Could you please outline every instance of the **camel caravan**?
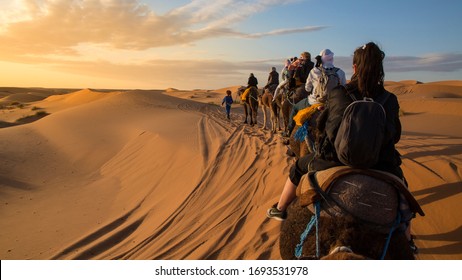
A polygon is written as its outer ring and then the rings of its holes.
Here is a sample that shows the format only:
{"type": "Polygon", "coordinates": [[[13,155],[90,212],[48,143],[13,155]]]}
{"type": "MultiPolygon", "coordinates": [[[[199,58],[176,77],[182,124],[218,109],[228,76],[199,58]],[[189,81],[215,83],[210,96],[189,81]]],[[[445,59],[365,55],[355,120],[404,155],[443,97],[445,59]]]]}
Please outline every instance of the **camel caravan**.
{"type": "Polygon", "coordinates": [[[280,237],[280,251],[282,259],[414,259],[418,251],[410,232],[411,218],[425,215],[421,208],[410,192],[400,166],[401,160],[395,145],[399,140],[401,133],[397,99],[395,95],[386,91],[383,86],[384,76],[382,62],[385,54],[372,42],[355,50],[353,61],[354,73],[348,85],[343,71],[333,65],[333,52],[326,48],[316,58],[316,64],[311,61],[311,55],[304,51],[299,58],[287,59],[281,74],[281,82],[274,66],[269,74],[268,83],[261,89],[257,89],[258,82],[254,75],[250,74],[247,86],[239,88],[237,93],[241,98],[245,113],[245,123],[257,124],[258,106],[263,110],[263,129],[267,129],[267,119],[269,115],[272,133],[280,132],[288,149],[288,154],[296,158],[278,201],[267,212],[268,218],[282,221],[280,237]]]}
{"type": "Polygon", "coordinates": [[[286,134],[288,130],[289,117],[292,107],[296,103],[308,95],[303,92],[295,96],[295,91],[298,87],[295,87],[295,79],[289,84],[289,78],[284,75],[283,82],[279,83],[278,73],[276,71],[275,67],[272,67],[272,71],[270,72],[267,85],[262,89],[258,89],[257,84],[259,83],[252,72],[250,75],[248,85],[247,87],[241,86],[238,90],[236,95],[240,97],[241,103],[244,107],[245,117],[244,123],[247,123],[248,118],[250,118],[249,124],[253,125],[257,124],[256,117],[258,113],[258,108],[261,107],[263,114],[263,124],[262,129],[267,129],[268,114],[270,116],[271,130],[274,134],[278,131],[286,134]],[[284,125],[284,129],[281,128],[281,118],[284,125]]]}

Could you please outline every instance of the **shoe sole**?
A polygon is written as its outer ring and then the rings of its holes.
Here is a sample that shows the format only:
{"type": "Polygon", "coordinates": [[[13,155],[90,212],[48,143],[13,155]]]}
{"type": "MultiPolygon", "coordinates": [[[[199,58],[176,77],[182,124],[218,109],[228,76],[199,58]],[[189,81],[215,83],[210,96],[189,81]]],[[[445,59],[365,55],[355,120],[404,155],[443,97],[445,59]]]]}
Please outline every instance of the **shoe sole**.
{"type": "Polygon", "coordinates": [[[286,219],[279,217],[270,215],[269,211],[271,210],[267,210],[266,215],[269,219],[274,219],[279,221],[283,221],[286,219]]]}

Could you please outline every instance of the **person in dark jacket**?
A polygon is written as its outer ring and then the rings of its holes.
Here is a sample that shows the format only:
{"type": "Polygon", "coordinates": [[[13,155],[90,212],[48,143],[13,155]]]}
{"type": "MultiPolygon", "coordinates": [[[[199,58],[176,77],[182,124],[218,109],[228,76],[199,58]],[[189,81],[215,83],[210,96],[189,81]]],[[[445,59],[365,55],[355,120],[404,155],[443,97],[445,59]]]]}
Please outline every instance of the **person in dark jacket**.
{"type": "Polygon", "coordinates": [[[299,80],[300,84],[305,84],[308,76],[310,72],[313,68],[315,63],[311,61],[311,54],[308,52],[302,52],[300,56],[298,68],[297,67],[295,75],[299,80]]]}
{"type": "Polygon", "coordinates": [[[264,88],[265,89],[266,89],[272,85],[276,85],[276,87],[279,83],[279,76],[278,72],[277,72],[275,67],[272,67],[271,72],[269,74],[267,83],[264,88]]]}
{"type": "Polygon", "coordinates": [[[257,87],[258,83],[258,81],[256,77],[255,77],[253,73],[250,73],[250,75],[248,79],[247,88],[253,87],[251,86],[257,87]]]}
{"type": "MultiPolygon", "coordinates": [[[[345,90],[353,92],[358,96],[373,98],[385,91],[384,86],[384,77],[383,64],[384,54],[375,43],[370,42],[354,51],[353,64],[354,73],[349,84],[345,86],[338,86],[331,91],[326,102],[326,108],[318,119],[318,126],[319,136],[317,142],[318,151],[307,155],[297,160],[290,169],[290,173],[287,179],[278,203],[267,211],[267,217],[283,221],[286,217],[286,209],[296,196],[296,189],[302,176],[311,171],[323,170],[336,166],[343,165],[338,159],[333,144],[345,109],[352,101],[345,90]]],[[[401,163],[400,155],[394,146],[401,138],[401,124],[399,118],[399,104],[396,96],[392,92],[384,105],[387,117],[386,139],[380,154],[380,159],[374,169],[390,172],[400,178],[404,178],[400,167],[401,163]]]]}

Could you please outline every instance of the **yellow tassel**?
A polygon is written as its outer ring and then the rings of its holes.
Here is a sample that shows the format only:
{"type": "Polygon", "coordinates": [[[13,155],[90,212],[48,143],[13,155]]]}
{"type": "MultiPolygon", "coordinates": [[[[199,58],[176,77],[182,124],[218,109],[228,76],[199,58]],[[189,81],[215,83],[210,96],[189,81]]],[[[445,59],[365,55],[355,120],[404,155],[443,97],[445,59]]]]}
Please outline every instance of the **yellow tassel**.
{"type": "Polygon", "coordinates": [[[311,118],[311,117],[322,104],[318,103],[310,106],[299,111],[297,113],[294,117],[293,120],[297,123],[295,124],[300,126],[304,124],[305,122],[306,121],[311,118]]]}

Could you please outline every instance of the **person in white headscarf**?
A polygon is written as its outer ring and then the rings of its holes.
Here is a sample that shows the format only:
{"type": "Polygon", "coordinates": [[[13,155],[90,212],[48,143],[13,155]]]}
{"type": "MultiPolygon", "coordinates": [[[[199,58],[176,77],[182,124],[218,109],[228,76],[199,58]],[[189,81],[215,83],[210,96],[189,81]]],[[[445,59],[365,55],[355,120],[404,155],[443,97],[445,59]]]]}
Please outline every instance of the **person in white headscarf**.
{"type": "Polygon", "coordinates": [[[346,77],[345,72],[341,69],[334,66],[334,53],[329,49],[325,49],[320,52],[319,56],[321,61],[311,70],[309,75],[305,84],[305,90],[310,94],[308,97],[309,104],[311,105],[319,103],[323,103],[323,99],[325,99],[325,96],[320,96],[320,92],[315,92],[320,80],[323,71],[335,71],[339,79],[339,83],[342,85],[346,85],[346,77]]]}
{"type": "MultiPolygon", "coordinates": [[[[339,68],[334,66],[334,53],[329,49],[323,49],[320,53],[315,59],[317,64],[312,69],[309,74],[305,84],[305,89],[309,95],[305,98],[295,104],[292,108],[289,116],[288,131],[284,135],[288,137],[292,132],[296,125],[296,124],[293,118],[299,111],[312,105],[319,104],[324,104],[326,97],[326,93],[323,93],[318,90],[318,85],[321,81],[322,73],[331,72],[335,72],[338,78],[338,85],[346,85],[346,79],[345,72],[339,68]]],[[[322,110],[322,107],[318,108],[322,110]]]]}
{"type": "Polygon", "coordinates": [[[321,56],[322,66],[325,68],[333,68],[334,66],[333,62],[334,60],[334,53],[329,49],[323,49],[319,55],[321,56]]]}

